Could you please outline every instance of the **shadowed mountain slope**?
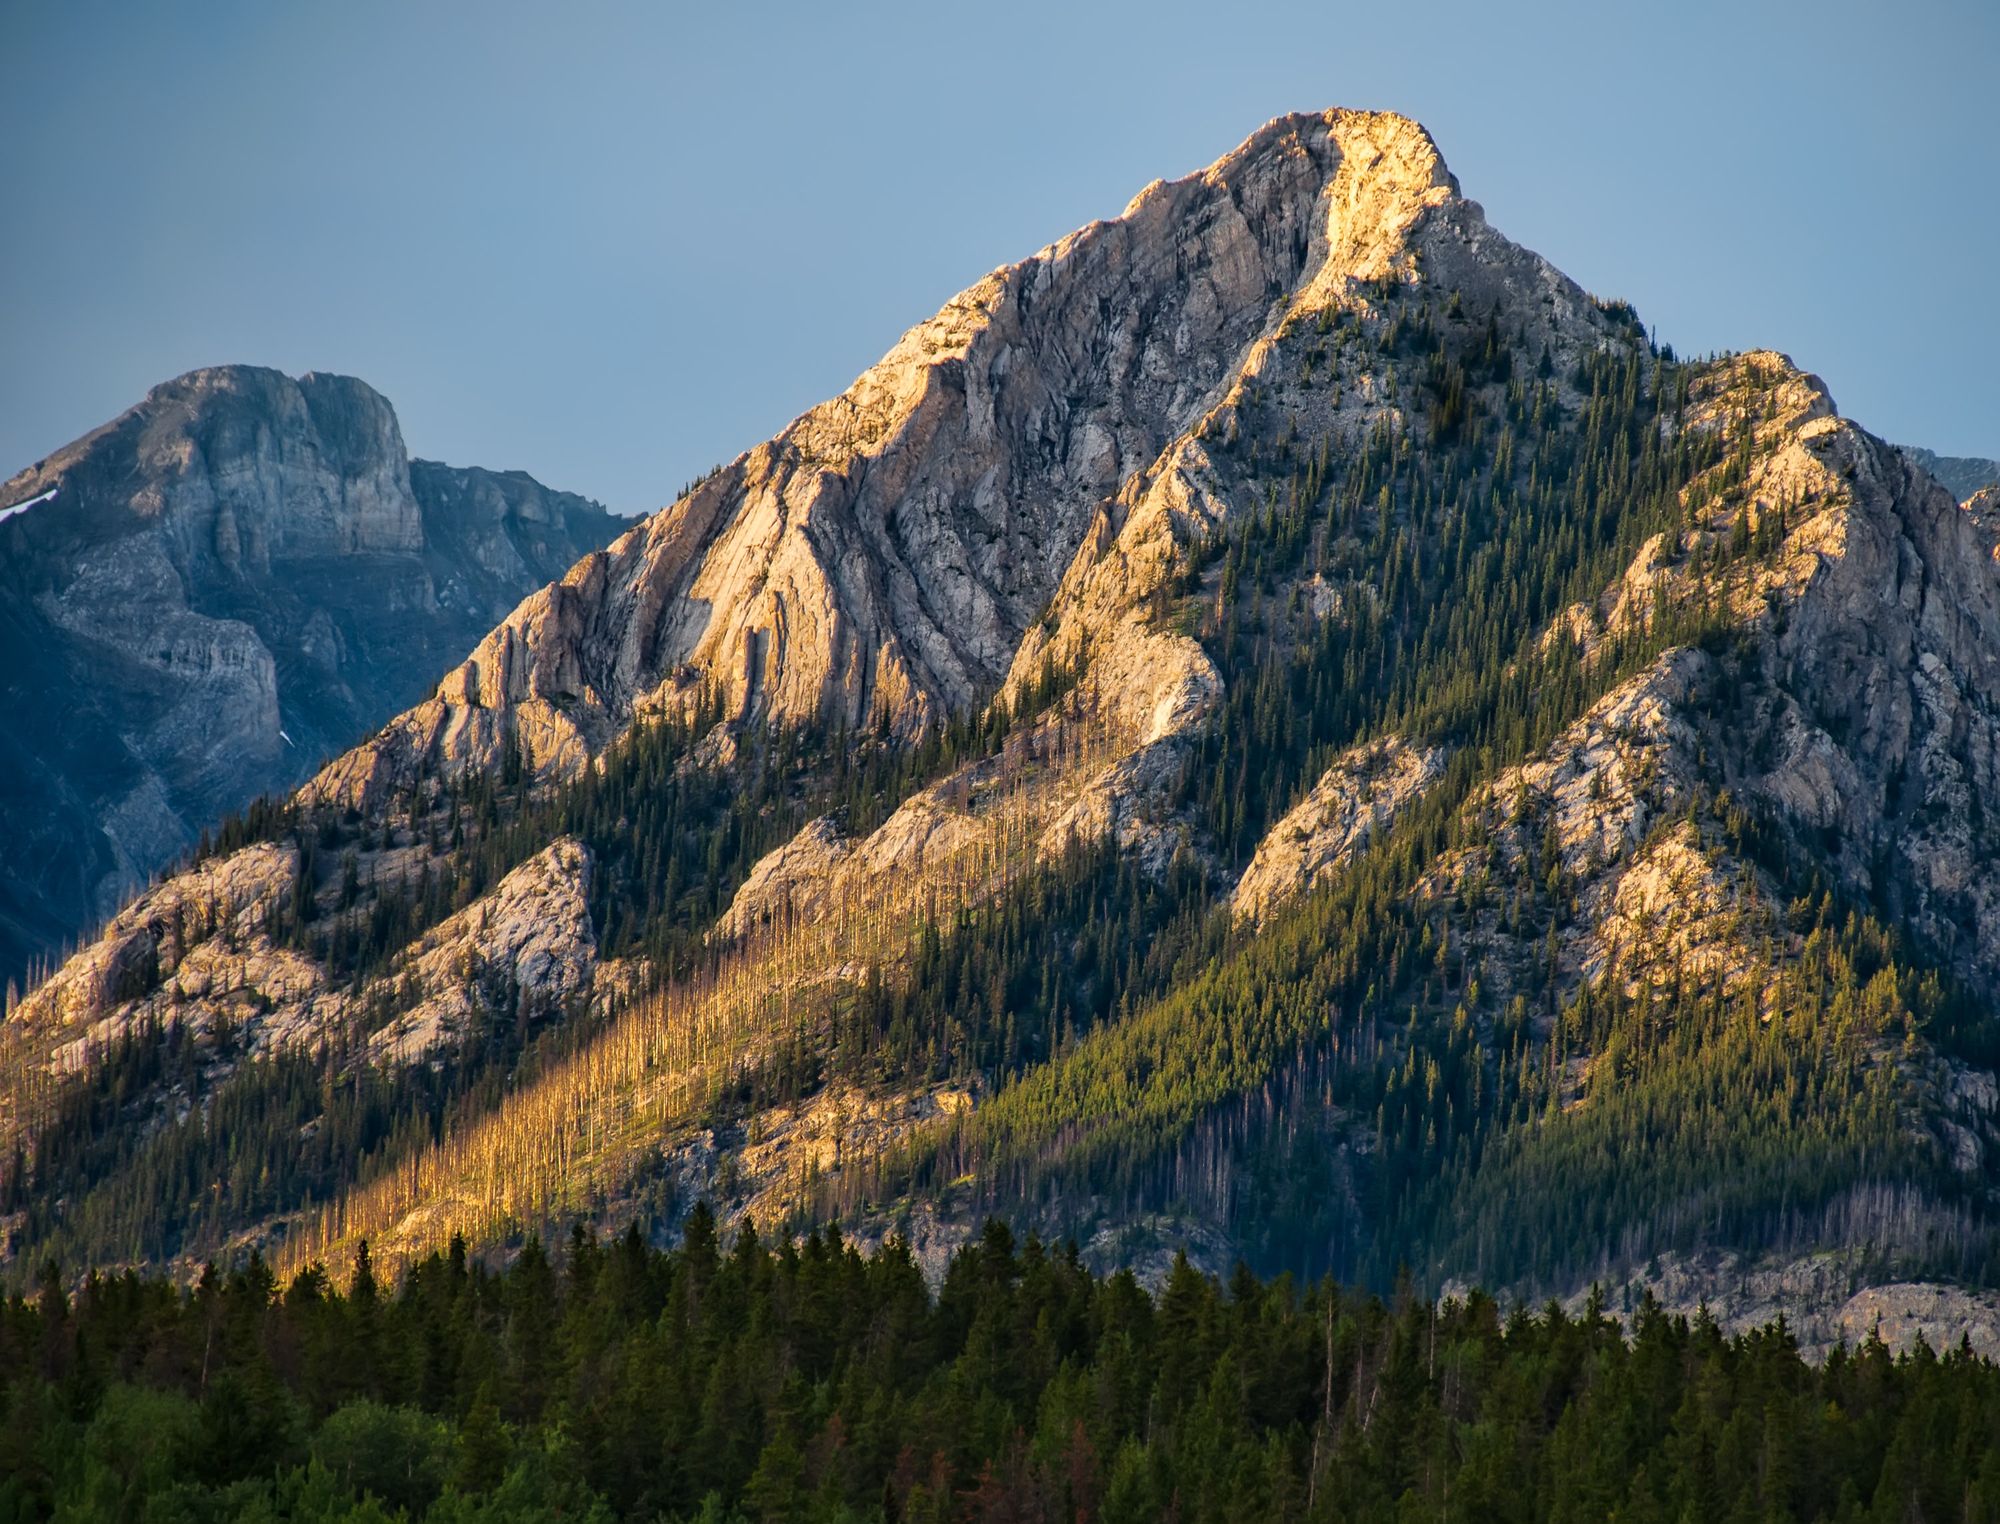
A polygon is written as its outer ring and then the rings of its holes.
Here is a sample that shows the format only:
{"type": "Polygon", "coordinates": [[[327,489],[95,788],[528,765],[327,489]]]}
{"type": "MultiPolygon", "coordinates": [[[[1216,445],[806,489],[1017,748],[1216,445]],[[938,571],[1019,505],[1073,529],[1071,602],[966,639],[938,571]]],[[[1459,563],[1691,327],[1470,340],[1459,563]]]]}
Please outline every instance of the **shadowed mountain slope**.
{"type": "Polygon", "coordinates": [[[544,488],[527,476],[409,461],[388,401],[352,378],[227,367],[193,372],[154,389],[140,405],[0,487],[6,505],[56,495],[0,522],[0,682],[11,720],[0,742],[0,979],[18,981],[27,963],[111,912],[224,818],[264,792],[287,793],[316,766],[416,699],[518,601],[610,536],[618,522],[590,501],[544,488]]]}

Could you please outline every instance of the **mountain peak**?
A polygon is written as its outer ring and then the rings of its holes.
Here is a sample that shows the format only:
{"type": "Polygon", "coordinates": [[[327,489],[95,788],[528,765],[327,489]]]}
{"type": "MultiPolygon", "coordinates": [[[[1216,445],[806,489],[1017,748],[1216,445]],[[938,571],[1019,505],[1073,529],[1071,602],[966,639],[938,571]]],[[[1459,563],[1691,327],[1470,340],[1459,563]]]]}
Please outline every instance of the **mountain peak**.
{"type": "MultiPolygon", "coordinates": [[[[1405,231],[1415,210],[1459,196],[1459,187],[1427,129],[1413,119],[1391,112],[1330,108],[1322,111],[1289,113],[1272,119],[1247,137],[1238,147],[1200,170],[1175,180],[1155,179],[1130,201],[1118,221],[1130,221],[1152,208],[1169,214],[1181,204],[1175,198],[1200,188],[1228,187],[1275,172],[1282,165],[1305,163],[1315,170],[1298,184],[1317,218],[1319,203],[1337,183],[1339,191],[1324,210],[1329,225],[1356,233],[1372,221],[1393,232],[1405,231]]],[[[1050,247],[1060,251],[1069,238],[1050,247]]],[[[1376,272],[1353,272],[1364,278],[1376,272]]]]}
{"type": "Polygon", "coordinates": [[[1457,193],[1458,187],[1428,129],[1414,119],[1394,111],[1333,107],[1284,113],[1270,119],[1198,175],[1227,175],[1242,165],[1271,155],[1297,152],[1304,145],[1329,144],[1342,160],[1353,160],[1366,169],[1423,188],[1441,186],[1457,193]]]}
{"type": "Polygon", "coordinates": [[[1287,319],[1349,300],[1366,283],[1416,283],[1425,219],[1441,214],[1439,272],[1470,284],[1497,258],[1562,322],[1601,327],[1574,285],[1486,228],[1419,123],[1392,113],[1334,110],[1275,118],[1203,171],[1147,187],[1118,218],[1092,223],[975,283],[909,331],[850,387],[716,473],[568,579],[523,606],[429,700],[318,781],[322,796],[358,800],[432,766],[491,765],[517,736],[534,770],[573,771],[646,713],[684,712],[699,694],[720,689],[728,718],[888,725],[910,735],[981,703],[1000,688],[1097,516],[1239,386],[1287,319]]]}
{"type": "Polygon", "coordinates": [[[546,490],[527,476],[411,464],[394,410],[379,392],[352,376],[232,364],[195,369],[150,388],[139,403],[9,482],[4,504],[54,492],[51,502],[0,524],[0,655],[6,658],[16,735],[0,752],[10,786],[0,805],[0,835],[17,849],[0,868],[0,982],[17,975],[35,954],[107,914],[229,812],[265,792],[294,788],[317,758],[346,747],[409,703],[523,596],[610,536],[615,523],[585,500],[546,490]]]}
{"type": "MultiPolygon", "coordinates": [[[[1722,1232],[1717,1184],[1757,1157],[1731,1243],[1780,1248],[1779,1203],[1844,1211],[1836,1192],[1937,1185],[1897,1138],[1941,1139],[1976,1166],[2000,1131],[1920,1098],[1992,1091],[1988,1056],[1924,1047],[1921,973],[2000,969],[1996,828],[1970,807],[2000,750],[2000,619],[1989,528],[1836,414],[1819,381],[1765,351],[1685,364],[1654,348],[1629,305],[1598,300],[1485,222],[1419,124],[1391,113],[1336,111],[1277,117],[1218,160],[973,283],[854,382],[520,604],[422,702],[323,772],[256,844],[152,891],[22,1008],[19,1062],[54,1075],[73,1045],[207,1019],[217,1064],[348,1035],[355,1069],[421,1069],[494,1105],[379,1169],[358,1142],[333,1178],[231,1209],[303,1264],[367,1234],[386,1264],[458,1229],[477,1240],[588,1198],[613,1213],[659,1182],[775,1223],[837,1202],[878,1228],[892,1199],[948,1236],[989,1204],[1028,1204],[1043,1227],[1122,1256],[1149,1221],[1305,1271],[1385,1275],[1398,1261],[1562,1289],[1597,1266],[1722,1232]],[[1880,961],[1849,902],[1894,914],[1929,951],[1861,999],[1880,961]],[[570,1060],[522,1065],[533,1026],[586,1014],[570,1060]],[[1767,988],[1824,1023],[1819,1034],[1751,1021],[1767,988]],[[1762,1104],[1770,1086],[1830,1098],[1811,1117],[1762,1104]],[[1815,1183],[1788,1172],[1820,1145],[1849,1147],[1815,1183]],[[1912,1066],[1908,1120],[1896,1113],[1889,1064],[1912,1066]],[[176,910],[217,900],[234,916],[223,930],[176,910]],[[1690,1116],[1741,1118],[1699,1134],[1671,1129],[1690,1116]]],[[[411,468],[469,514],[495,484],[411,468]]],[[[319,1093],[307,1085],[271,1128],[288,1158],[319,1093]]]]}

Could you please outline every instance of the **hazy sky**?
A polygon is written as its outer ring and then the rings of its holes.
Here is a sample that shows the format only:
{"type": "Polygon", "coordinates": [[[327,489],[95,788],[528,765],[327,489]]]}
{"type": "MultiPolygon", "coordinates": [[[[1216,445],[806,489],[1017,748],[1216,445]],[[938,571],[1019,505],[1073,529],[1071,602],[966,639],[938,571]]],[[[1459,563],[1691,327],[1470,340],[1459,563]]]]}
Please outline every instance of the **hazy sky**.
{"type": "Polygon", "coordinates": [[[1826,377],[1844,411],[1885,436],[1957,453],[2000,455],[2000,124],[1991,99],[2000,60],[2000,8],[1989,0],[1716,4],[1282,3],[732,4],[160,3],[0,0],[0,478],[117,413],[160,379],[231,360],[356,374],[391,397],[413,453],[531,472],[627,512],[644,511],[846,383],[955,291],[1092,218],[1113,215],[1149,179],[1197,170],[1277,113],[1334,105],[1394,108],[1421,119],[1494,224],[1601,294],[1622,296],[1682,352],[1772,345],[1826,377]]]}

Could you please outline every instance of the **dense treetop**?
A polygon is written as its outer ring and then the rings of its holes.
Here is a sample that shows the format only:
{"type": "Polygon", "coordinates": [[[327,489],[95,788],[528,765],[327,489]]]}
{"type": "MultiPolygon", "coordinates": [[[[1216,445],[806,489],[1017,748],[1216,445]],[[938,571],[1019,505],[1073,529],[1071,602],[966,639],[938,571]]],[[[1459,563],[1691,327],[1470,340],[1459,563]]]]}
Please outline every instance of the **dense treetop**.
{"type": "Polygon", "coordinates": [[[900,1240],[867,1255],[832,1234],[770,1244],[746,1226],[729,1242],[699,1206],[676,1250],[651,1250],[636,1230],[605,1244],[579,1230],[554,1259],[533,1239],[501,1270],[488,1269],[458,1246],[418,1264],[395,1290],[378,1283],[363,1252],[344,1293],[315,1267],[281,1288],[258,1259],[185,1288],[139,1276],[93,1278],[72,1298],[53,1270],[38,1295],[0,1307],[0,1518],[174,1520],[627,1518],[707,1521],[1152,1520],[1987,1520],[2000,1518],[2000,1370],[1964,1351],[1892,1354],[1876,1337],[1809,1365],[1782,1323],[1734,1338],[1645,1302],[1631,1311],[1629,1335],[1601,1309],[1504,1309],[1481,1293],[1439,1304],[1237,1272],[1224,1284],[1179,1262],[1151,1294],[1124,1271],[1108,1277],[996,1222],[953,1258],[934,1292],[900,1240]]]}

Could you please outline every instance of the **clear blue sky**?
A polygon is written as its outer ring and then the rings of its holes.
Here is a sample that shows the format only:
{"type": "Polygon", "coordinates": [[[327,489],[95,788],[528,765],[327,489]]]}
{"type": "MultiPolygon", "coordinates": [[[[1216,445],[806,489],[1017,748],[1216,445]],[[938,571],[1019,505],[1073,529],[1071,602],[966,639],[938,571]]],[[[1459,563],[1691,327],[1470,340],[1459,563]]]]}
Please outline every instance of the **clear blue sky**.
{"type": "Polygon", "coordinates": [[[1706,4],[1278,3],[836,4],[162,3],[0,2],[0,478],[120,411],[157,381],[200,365],[236,361],[358,374],[392,398],[414,453],[534,473],[631,513],[668,501],[687,477],[761,439],[874,361],[903,329],[985,272],[1123,204],[1147,180],[1197,169],[1281,111],[1338,105],[1394,108],[1423,120],[1492,222],[1602,294],[1624,296],[1681,351],[1773,345],[1826,376],[1845,412],[1887,436],[1956,453],[2000,455],[2000,117],[2000,9],[1988,0],[1706,4]]]}

